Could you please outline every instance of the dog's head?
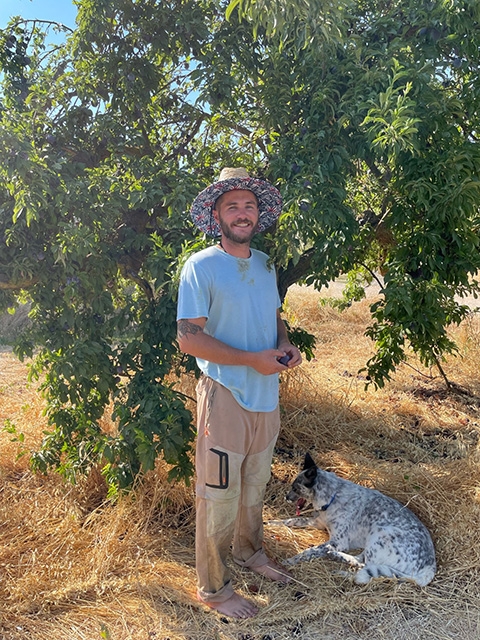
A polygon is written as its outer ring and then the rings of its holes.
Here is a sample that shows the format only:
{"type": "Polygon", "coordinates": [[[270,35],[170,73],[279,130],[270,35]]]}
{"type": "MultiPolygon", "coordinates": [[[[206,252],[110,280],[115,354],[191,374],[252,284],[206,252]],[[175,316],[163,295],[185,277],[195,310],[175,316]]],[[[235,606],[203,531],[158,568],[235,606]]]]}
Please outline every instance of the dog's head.
{"type": "Polygon", "coordinates": [[[286,499],[291,502],[295,502],[297,515],[299,514],[302,508],[313,501],[313,496],[314,488],[318,473],[318,469],[313,459],[307,451],[305,457],[303,470],[293,482],[290,492],[287,494],[286,499]]]}

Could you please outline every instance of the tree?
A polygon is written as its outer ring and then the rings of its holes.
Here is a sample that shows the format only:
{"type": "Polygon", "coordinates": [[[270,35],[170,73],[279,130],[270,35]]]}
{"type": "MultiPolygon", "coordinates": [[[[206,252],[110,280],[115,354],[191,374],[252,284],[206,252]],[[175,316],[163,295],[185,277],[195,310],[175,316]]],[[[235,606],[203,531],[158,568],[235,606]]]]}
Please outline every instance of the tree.
{"type": "Polygon", "coordinates": [[[179,269],[187,252],[208,242],[192,226],[186,212],[195,194],[218,175],[221,166],[241,165],[279,185],[285,200],[284,212],[277,226],[256,240],[276,262],[282,296],[294,281],[321,286],[342,272],[349,274],[351,297],[362,296],[362,284],[383,272],[382,299],[373,305],[370,333],[377,351],[366,367],[375,385],[383,385],[412,346],[425,365],[437,364],[456,347],[447,334],[448,325],[462,320],[468,311],[454,296],[476,293],[479,259],[479,53],[480,9],[477,2],[412,1],[328,3],[324,0],[233,1],[230,6],[214,0],[80,1],[77,29],[52,51],[45,45],[45,24],[14,19],[0,34],[0,62],[4,74],[0,99],[0,243],[0,291],[3,308],[15,305],[18,295],[31,301],[34,324],[15,348],[20,358],[37,353],[32,376],[43,374],[51,430],[32,462],[39,469],[57,468],[71,478],[99,464],[112,489],[128,486],[139,471],[152,468],[159,453],[172,465],[172,479],[191,475],[189,448],[193,436],[190,416],[170,374],[193,363],[180,359],[175,342],[175,296],[179,269]],[[100,418],[111,404],[119,432],[106,434],[100,427],[100,418]]]}

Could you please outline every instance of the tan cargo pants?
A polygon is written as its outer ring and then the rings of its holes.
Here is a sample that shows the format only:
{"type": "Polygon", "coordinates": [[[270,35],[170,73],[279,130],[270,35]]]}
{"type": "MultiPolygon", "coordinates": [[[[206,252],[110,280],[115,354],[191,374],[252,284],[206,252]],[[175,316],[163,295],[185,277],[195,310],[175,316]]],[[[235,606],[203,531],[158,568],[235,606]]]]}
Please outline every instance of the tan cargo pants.
{"type": "Polygon", "coordinates": [[[270,478],[273,450],[280,427],[279,408],[267,413],[247,411],[238,404],[229,390],[208,377],[202,376],[197,386],[197,426],[196,471],[197,475],[196,496],[196,562],[199,598],[206,602],[223,602],[233,595],[230,572],[226,564],[226,559],[233,539],[232,551],[235,562],[246,568],[264,565],[268,559],[263,550],[263,529],[262,510],[266,485],[270,478]]]}

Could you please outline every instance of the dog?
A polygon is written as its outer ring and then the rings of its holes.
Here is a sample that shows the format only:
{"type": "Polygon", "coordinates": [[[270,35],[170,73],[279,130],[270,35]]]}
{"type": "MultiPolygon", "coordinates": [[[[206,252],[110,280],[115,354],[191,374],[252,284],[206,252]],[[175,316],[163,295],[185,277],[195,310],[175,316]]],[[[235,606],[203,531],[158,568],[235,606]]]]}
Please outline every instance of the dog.
{"type": "MultiPolygon", "coordinates": [[[[393,578],[411,580],[423,587],[430,583],[436,573],[436,563],[434,545],[427,529],[414,513],[394,499],[378,491],[361,486],[317,467],[308,452],[305,457],[304,468],[294,481],[286,499],[297,504],[297,517],[269,523],[301,528],[311,526],[327,530],[330,536],[328,542],[312,547],[285,561],[284,565],[294,565],[300,562],[324,557],[346,563],[356,571],[352,579],[358,584],[365,584],[374,578],[393,578]],[[311,503],[316,510],[312,517],[298,517],[303,507],[311,503]],[[353,550],[364,550],[358,555],[351,555],[347,552],[353,550]]],[[[353,576],[351,573],[339,572],[343,575],[353,576]]]]}

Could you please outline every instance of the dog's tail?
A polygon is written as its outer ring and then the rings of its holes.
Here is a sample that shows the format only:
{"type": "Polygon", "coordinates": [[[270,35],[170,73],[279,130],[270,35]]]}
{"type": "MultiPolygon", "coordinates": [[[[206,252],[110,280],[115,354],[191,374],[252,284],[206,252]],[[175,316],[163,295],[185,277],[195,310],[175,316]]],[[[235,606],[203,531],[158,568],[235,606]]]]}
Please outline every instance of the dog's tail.
{"type": "Polygon", "coordinates": [[[435,568],[430,566],[425,567],[415,573],[408,573],[386,565],[378,565],[368,564],[361,569],[355,574],[354,581],[358,584],[366,584],[375,578],[380,578],[384,577],[389,578],[394,578],[407,580],[411,580],[423,587],[430,583],[435,574],[435,568]]]}

